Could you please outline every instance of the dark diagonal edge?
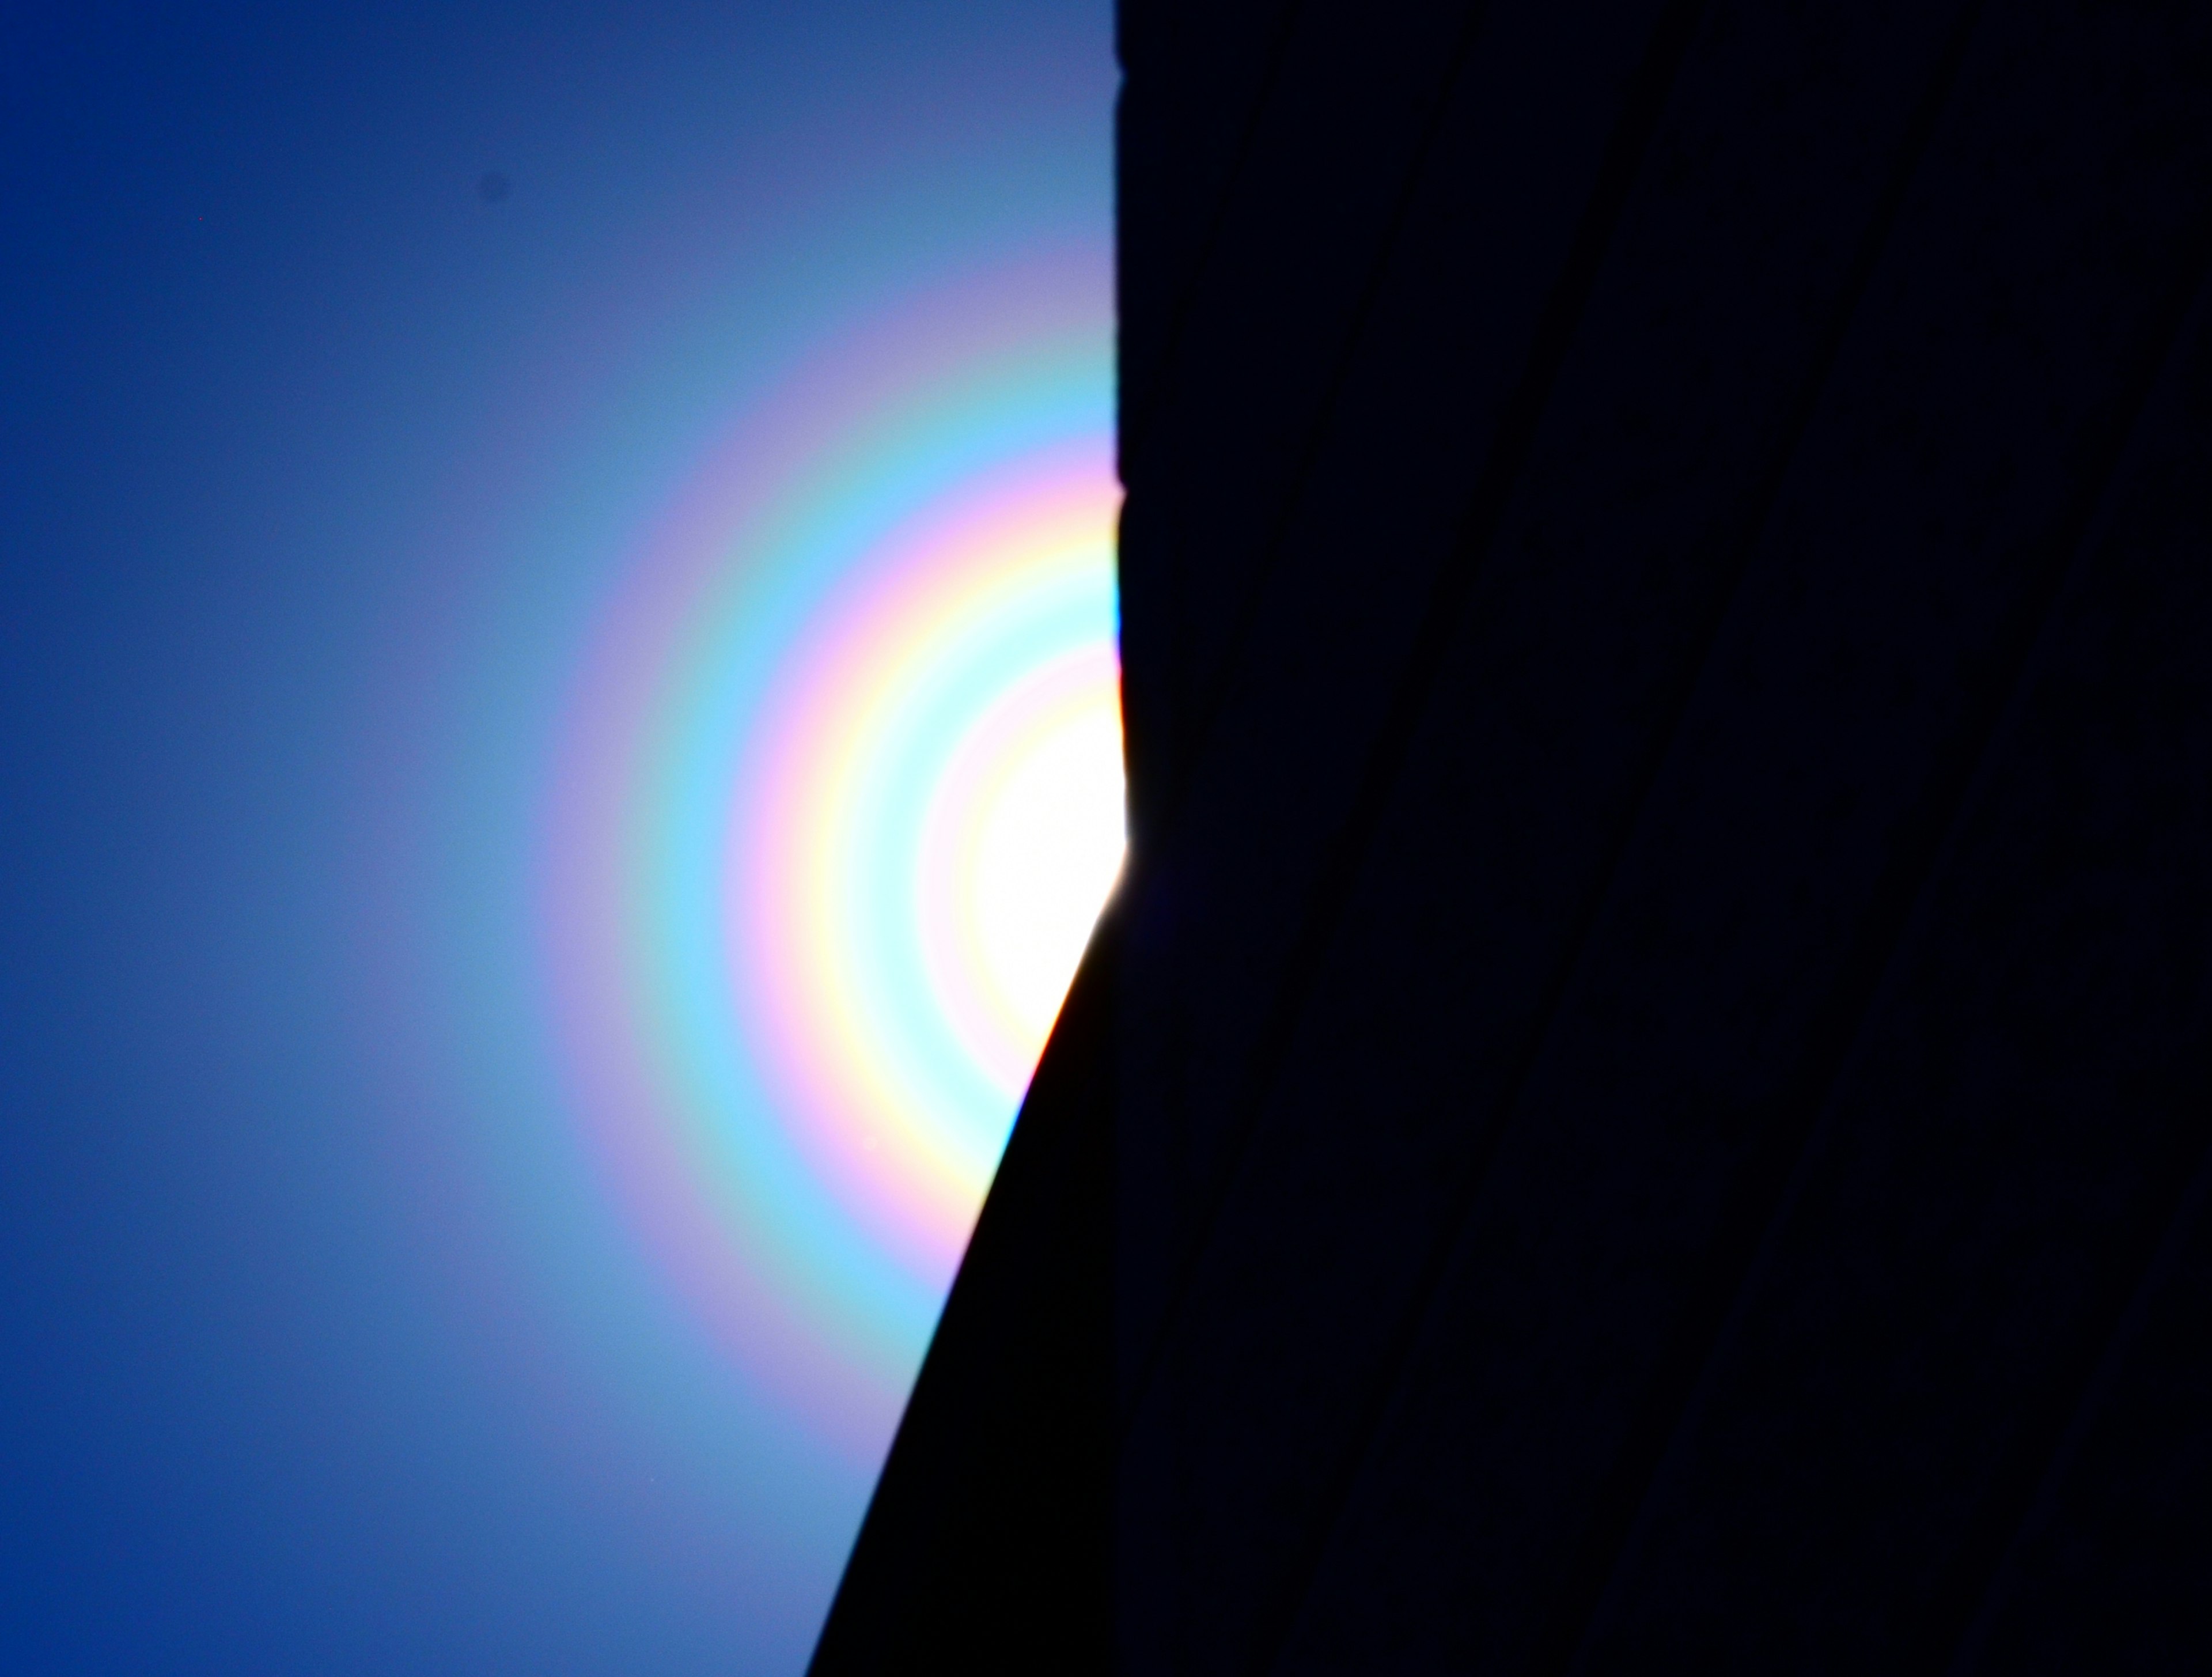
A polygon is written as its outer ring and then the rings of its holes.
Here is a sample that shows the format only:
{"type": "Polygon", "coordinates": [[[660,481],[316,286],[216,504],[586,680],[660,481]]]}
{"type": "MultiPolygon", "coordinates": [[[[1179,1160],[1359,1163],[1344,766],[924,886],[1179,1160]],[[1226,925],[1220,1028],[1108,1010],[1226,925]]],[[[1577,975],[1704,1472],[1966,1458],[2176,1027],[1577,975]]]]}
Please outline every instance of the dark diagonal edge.
{"type": "Polygon", "coordinates": [[[2202,237],[2185,261],[2186,281],[2163,303],[2091,456],[2078,492],[2043,544],[2042,563],[1990,657],[1982,689],[1931,769],[1920,800],[1900,823],[1891,855],[1795,1072],[1776,1099],[1729,1194],[1696,1285],[1680,1309],[1662,1360],[1588,1532],[1577,1577],[1565,1595],[1532,1673],[1586,1670],[1617,1609],[1675,1465],[1682,1460],[1833,1120],[1838,1093],[1868,1030],[1905,964],[1942,879],[2051,634],[2057,605],[2086,566],[2129,447],[2202,283],[2212,248],[2202,237]]]}
{"type": "Polygon", "coordinates": [[[957,1622],[941,1612],[944,1564],[971,1550],[987,1523],[986,1499],[1022,1494],[1018,1463],[1007,1462],[1006,1432],[1028,1421],[1045,1429],[1069,1504],[1050,1510],[1051,1531],[998,1532],[1000,1546],[1059,1567],[1037,1601],[1007,1600],[1006,1579],[963,1570],[955,1577],[991,1608],[967,1620],[992,1649],[1057,1647],[1068,1656],[1052,1668],[1073,1673],[1103,1668],[1110,1634],[1111,1362],[1108,1335],[1111,1171],[1104,1164],[1110,1145],[1115,972],[1123,919],[1115,901],[1102,914],[1024,1099],[906,1407],[809,1668],[811,1677],[906,1669],[975,1650],[938,1647],[915,1628],[957,1622]],[[1064,1408],[1046,1415],[1006,1415],[1009,1391],[1068,1351],[1060,1340],[1097,1333],[1091,1361],[1062,1379],[1064,1408]],[[1088,1651],[1073,1650],[1085,1628],[1059,1619],[1095,1618],[1088,1651]],[[1054,1280],[1097,1296],[1072,1300],[1050,1289],[1054,1280]]]}

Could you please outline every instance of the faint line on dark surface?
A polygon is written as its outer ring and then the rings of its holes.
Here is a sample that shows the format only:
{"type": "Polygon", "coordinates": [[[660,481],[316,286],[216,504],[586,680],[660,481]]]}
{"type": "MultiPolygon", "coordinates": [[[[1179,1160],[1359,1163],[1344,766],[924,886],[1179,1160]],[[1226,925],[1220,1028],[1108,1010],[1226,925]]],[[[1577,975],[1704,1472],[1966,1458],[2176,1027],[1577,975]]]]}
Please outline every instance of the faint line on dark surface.
{"type": "Polygon", "coordinates": [[[1703,0],[1675,0],[1662,15],[1630,85],[1575,237],[1534,331],[1528,362],[1505,409],[1450,560],[1439,570],[1352,804],[1319,877],[1303,927],[1285,966],[1225,1153],[1227,1157],[1199,1222],[1199,1237],[1181,1263],[1166,1312],[1148,1345],[1121,1430],[1125,1436],[1156,1370],[1160,1352],[1187,1297],[1205,1247],[1231,1190],[1257,1118],[1275,1081],[1397,775],[1491,539],[1533,447],[1536,430],[1642,157],[1703,9],[1703,0]]]}
{"type": "MultiPolygon", "coordinates": [[[[1954,1557],[1919,1616],[1918,1668],[1965,1677],[1978,1663],[2026,1546],[2050,1522],[2065,1476],[2203,1206],[2212,1176],[2212,1143],[2203,1116],[2212,1107],[2212,1078],[2204,1064],[2207,1000],[2200,1000],[2198,1028],[2164,1091],[2166,1115],[2152,1132],[2145,1171],[2147,1203],[2105,1258],[2077,1326],[2053,1359],[2057,1371],[2043,1382],[2003,1466],[1984,1490],[1954,1557]]],[[[2212,264],[2212,219],[2208,219],[2190,267],[2194,301],[2185,291],[2182,319],[2164,359],[2203,339],[2212,308],[2205,276],[2212,264]]]]}
{"type": "Polygon", "coordinates": [[[1584,1671],[1613,1619],[1670,1480],[1680,1464],[1830,1127],[1840,1084],[1906,956],[2002,740],[2008,736],[2061,599],[2094,550],[2091,538],[2137,426],[2203,279],[2209,246],[2189,253],[2186,285],[2153,317],[2143,357],[2125,377],[2075,497],[2045,537],[2042,573],[2027,586],[1984,663],[1989,673],[1930,769],[1921,799],[1899,824],[1899,837],[1790,1081],[1776,1098],[1730,1190],[1696,1285],[1683,1303],[1631,1434],[1589,1525],[1583,1561],[1531,1672],[1584,1671]]]}
{"type": "Polygon", "coordinates": [[[1240,130],[1212,209],[1206,220],[1183,283],[1179,289],[1151,368],[1147,371],[1138,412],[1121,416],[1118,442],[1132,457],[1137,453],[1150,417],[1164,399],[1201,283],[1228,216],[1261,126],[1288,54],[1289,46],[1304,10],[1304,0],[1289,0],[1281,9],[1251,106],[1240,130]]]}
{"type": "MultiPolygon", "coordinates": [[[[1229,1159],[1200,1226],[1200,1249],[1216,1224],[1261,1109],[1274,1084],[1370,844],[1389,801],[1481,567],[1532,452],[1540,422],[1596,283],[1597,276],[1703,13],[1703,0],[1674,0],[1662,13],[1626,88],[1574,237],[1535,327],[1523,373],[1509,398],[1450,558],[1438,573],[1344,825],[1324,864],[1256,1054],[1247,1099],[1229,1145],[1229,1159]]],[[[1340,1493],[1324,1503],[1326,1511],[1255,1638],[1251,1668],[1262,1671],[1273,1663],[1341,1503],[1340,1493]]],[[[1436,112],[1401,191],[1387,237],[1395,240],[1479,26],[1480,12],[1471,14],[1436,112]]],[[[1167,1332],[1188,1293],[1199,1252],[1183,1262],[1167,1318],[1151,1342],[1134,1401],[1140,1401],[1167,1332]]],[[[1381,287],[1383,262],[1378,260],[1361,305],[1361,319],[1381,287]]],[[[1329,386],[1331,400],[1348,374],[1349,344],[1329,386]]],[[[1318,448],[1317,436],[1301,465],[1301,483],[1318,448]]]]}
{"type": "MultiPolygon", "coordinates": [[[[2212,1147],[2200,1138],[2199,1159],[2193,1172],[2178,1178],[2182,1184],[2150,1255],[2096,1360],[2033,1487],[2033,1494],[1995,1562],[1986,1569],[1986,1580],[1947,1668],[1948,1677],[1970,1677],[1978,1669],[1999,1615],[2014,1593],[2026,1550],[2048,1528],[2075,1461],[2123,1372],[2128,1356],[2145,1329],[2156,1300],[2178,1264],[2212,1196],[2212,1147]]],[[[2177,1127],[2187,1127],[2212,1097],[2201,1075],[2185,1101],[2177,1127]]],[[[2151,1228],[2160,1228],[2156,1219],[2145,1219],[2151,1228]]]]}
{"type": "Polygon", "coordinates": [[[1306,485],[1314,473],[1416,197],[1488,11],[1486,0],[1469,4],[1447,61],[1436,100],[1417,137],[1298,453],[1248,579],[1230,628],[1193,718],[1189,750],[1181,755],[1165,798],[1164,824],[1171,832],[1212,731],[1240,673],[1261,602],[1273,579],[1306,485]]]}
{"type": "MultiPolygon", "coordinates": [[[[1617,830],[1556,967],[1492,1127],[1461,1188],[1452,1236],[1469,1212],[1512,1113],[1534,1072],[1661,778],[1784,487],[1904,208],[1905,201],[1957,83],[1981,11],[1980,0],[1966,0],[1905,128],[1888,179],[1863,231],[1826,330],[1731,542],[1731,556],[1679,682],[1663,708],[1666,716],[1629,802],[1629,815],[1617,830]]],[[[1534,1651],[1532,1671],[1559,1670],[1575,1657],[1585,1622],[1600,1613],[1616,1550],[1631,1534],[1625,1518],[1615,1534],[1585,1546],[1585,1558],[1563,1584],[1562,1596],[1534,1651]],[[1592,1550],[1602,1555],[1602,1571],[1592,1567],[1592,1550]]],[[[1449,1236],[1433,1260],[1434,1276],[1424,1276],[1423,1303],[1440,1282],[1452,1242],[1449,1236]]]]}
{"type": "MultiPolygon", "coordinates": [[[[1171,853],[1194,764],[1203,756],[1202,743],[1218,714],[1249,639],[1251,628],[1306,479],[1310,476],[1410,209],[1418,184],[1480,29],[1486,7],[1478,3],[1469,7],[1432,110],[1415,146],[1335,359],[1282,500],[1219,660],[1218,671],[1193,723],[1190,750],[1179,755],[1164,803],[1156,854],[1171,853]]],[[[1178,1278],[1131,1385],[1129,1406],[1116,1432],[1125,1434],[1155,1370],[1159,1348],[1180,1309],[1195,1257],[1187,1253],[1178,1266],[1178,1278]]],[[[1227,1188],[1224,1180],[1198,1222],[1201,1234],[1213,1221],[1227,1188]]],[[[1132,895],[1144,891],[1149,876],[1139,856],[1131,880],[1132,895]]],[[[1226,1151],[1232,1162],[1243,1149],[1233,1135],[1226,1151]]]]}

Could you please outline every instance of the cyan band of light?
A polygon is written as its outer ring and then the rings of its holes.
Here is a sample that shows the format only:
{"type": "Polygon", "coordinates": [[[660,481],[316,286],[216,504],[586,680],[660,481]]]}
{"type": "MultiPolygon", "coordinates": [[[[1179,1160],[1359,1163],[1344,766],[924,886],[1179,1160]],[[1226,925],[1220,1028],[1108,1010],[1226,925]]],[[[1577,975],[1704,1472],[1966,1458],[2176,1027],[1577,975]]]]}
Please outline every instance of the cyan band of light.
{"type": "Polygon", "coordinates": [[[731,1354],[812,1422],[863,1451],[882,1448],[1002,1147],[1055,994],[1119,854],[1109,323],[1087,252],[1011,264],[913,299],[799,365],[738,423],[623,567],[569,693],[544,814],[538,906],[561,1039],[598,1170],[671,1281],[731,1354]],[[1063,817],[1045,857],[1065,875],[1022,896],[1011,858],[1063,817]],[[1072,879],[1092,901],[1054,930],[1049,898],[1072,879]]]}

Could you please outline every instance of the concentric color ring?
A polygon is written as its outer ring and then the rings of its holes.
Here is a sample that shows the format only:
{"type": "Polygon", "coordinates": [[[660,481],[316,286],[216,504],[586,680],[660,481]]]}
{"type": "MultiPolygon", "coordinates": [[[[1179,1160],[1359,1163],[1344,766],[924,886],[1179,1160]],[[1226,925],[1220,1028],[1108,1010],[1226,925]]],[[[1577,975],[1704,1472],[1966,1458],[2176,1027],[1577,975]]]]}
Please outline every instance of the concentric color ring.
{"type": "Polygon", "coordinates": [[[1097,252],[1072,252],[975,276],[840,335],[750,410],[623,565],[572,684],[546,812],[539,906],[578,1111],[610,1185],[678,1290],[739,1362],[823,1427],[877,1449],[915,1367],[1082,941],[1118,866],[1121,838],[1109,322],[1097,252]]]}

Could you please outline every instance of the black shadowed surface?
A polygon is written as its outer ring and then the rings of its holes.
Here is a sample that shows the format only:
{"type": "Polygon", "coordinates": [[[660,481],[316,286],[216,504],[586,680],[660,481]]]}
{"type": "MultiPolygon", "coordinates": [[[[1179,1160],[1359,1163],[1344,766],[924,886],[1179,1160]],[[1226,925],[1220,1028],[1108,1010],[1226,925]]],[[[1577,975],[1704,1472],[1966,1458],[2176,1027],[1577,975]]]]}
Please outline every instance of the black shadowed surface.
{"type": "Polygon", "coordinates": [[[816,1663],[827,1673],[989,1653],[1043,1668],[1141,1672],[2183,1671],[2212,1662],[2212,13],[2185,5],[1820,3],[1792,7],[1124,3],[1120,151],[1123,649],[1133,863],[1030,1103],[816,1663]],[[983,1419],[1080,1365],[1094,1381],[1017,1426],[983,1419]]]}

